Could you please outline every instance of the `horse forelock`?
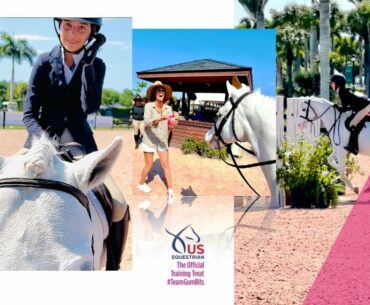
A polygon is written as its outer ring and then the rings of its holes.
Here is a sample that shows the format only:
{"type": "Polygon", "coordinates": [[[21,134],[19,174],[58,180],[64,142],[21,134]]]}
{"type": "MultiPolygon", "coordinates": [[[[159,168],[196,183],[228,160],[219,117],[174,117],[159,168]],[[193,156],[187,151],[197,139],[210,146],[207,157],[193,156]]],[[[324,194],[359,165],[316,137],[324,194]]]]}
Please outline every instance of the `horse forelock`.
{"type": "Polygon", "coordinates": [[[28,152],[27,155],[28,158],[25,163],[25,171],[26,169],[25,175],[33,177],[38,177],[44,175],[48,171],[53,171],[54,169],[53,159],[55,158],[56,154],[56,141],[51,139],[43,132],[40,137],[34,137],[33,139],[32,146],[28,152]]]}

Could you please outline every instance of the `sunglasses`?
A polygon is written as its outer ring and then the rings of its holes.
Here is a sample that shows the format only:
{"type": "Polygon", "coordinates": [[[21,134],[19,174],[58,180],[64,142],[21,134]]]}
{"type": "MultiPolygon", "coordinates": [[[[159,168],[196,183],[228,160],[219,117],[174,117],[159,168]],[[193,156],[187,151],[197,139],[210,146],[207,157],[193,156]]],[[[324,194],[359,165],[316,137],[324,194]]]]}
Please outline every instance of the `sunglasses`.
{"type": "Polygon", "coordinates": [[[154,91],[157,92],[164,92],[166,91],[162,88],[158,88],[154,91]]]}

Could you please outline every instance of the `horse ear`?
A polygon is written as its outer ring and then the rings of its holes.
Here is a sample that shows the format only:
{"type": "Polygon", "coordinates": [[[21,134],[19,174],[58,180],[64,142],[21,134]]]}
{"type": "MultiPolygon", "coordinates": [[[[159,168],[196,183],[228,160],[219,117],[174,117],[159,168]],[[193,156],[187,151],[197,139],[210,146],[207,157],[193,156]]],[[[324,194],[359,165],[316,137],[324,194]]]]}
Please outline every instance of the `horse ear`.
{"type": "Polygon", "coordinates": [[[226,83],[227,91],[229,95],[230,96],[234,88],[227,79],[226,83]]]}
{"type": "Polygon", "coordinates": [[[110,145],[106,148],[93,153],[89,154],[77,162],[73,163],[74,173],[76,179],[78,184],[81,191],[85,193],[90,189],[95,187],[103,182],[105,178],[113,166],[121,150],[123,141],[122,137],[116,137],[110,145]]]}
{"type": "Polygon", "coordinates": [[[250,87],[243,83],[242,82],[241,87],[243,90],[243,91],[248,92],[252,91],[251,90],[250,87]]]}

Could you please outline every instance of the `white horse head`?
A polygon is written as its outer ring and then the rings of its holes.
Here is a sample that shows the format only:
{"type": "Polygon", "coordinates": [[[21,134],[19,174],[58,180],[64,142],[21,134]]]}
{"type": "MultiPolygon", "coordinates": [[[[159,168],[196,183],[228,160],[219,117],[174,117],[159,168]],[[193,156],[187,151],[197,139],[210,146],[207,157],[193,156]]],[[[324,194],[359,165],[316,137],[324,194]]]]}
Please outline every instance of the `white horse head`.
{"type": "MultiPolygon", "coordinates": [[[[2,201],[0,208],[0,242],[2,246],[0,250],[0,270],[85,270],[98,269],[104,265],[103,252],[103,239],[106,237],[95,209],[90,206],[91,220],[87,211],[77,198],[66,192],[54,190],[29,187],[0,187],[0,197],[2,201]],[[96,250],[93,256],[92,245],[96,250]]],[[[108,173],[119,154],[122,144],[122,138],[116,138],[106,149],[92,153],[74,163],[67,163],[58,158],[53,142],[44,134],[39,138],[34,138],[32,147],[26,154],[7,157],[0,157],[0,179],[9,178],[34,178],[58,181],[73,186],[86,195],[91,188],[100,184],[108,173]]]]}
{"type": "MultiPolygon", "coordinates": [[[[219,110],[217,114],[217,120],[214,127],[206,133],[205,139],[210,146],[216,148],[216,142],[221,139],[224,143],[228,144],[236,142],[249,142],[252,146],[254,152],[259,162],[274,160],[276,159],[276,99],[262,95],[259,91],[255,92],[251,92],[249,87],[243,84],[239,90],[233,86],[227,81],[226,84],[229,98],[219,110]],[[238,103],[234,111],[233,104],[238,103]],[[215,125],[218,132],[218,134],[215,129],[215,125]]],[[[263,172],[270,188],[272,205],[277,206],[276,181],[276,164],[262,166],[263,172]]]]}

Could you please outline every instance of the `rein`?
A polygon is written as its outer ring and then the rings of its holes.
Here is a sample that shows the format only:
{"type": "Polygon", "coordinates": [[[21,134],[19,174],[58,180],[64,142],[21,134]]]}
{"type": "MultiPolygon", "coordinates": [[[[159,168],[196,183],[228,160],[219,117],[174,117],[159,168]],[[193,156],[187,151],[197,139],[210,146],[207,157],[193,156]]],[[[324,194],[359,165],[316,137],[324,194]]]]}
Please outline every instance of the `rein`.
{"type": "Polygon", "coordinates": [[[91,221],[91,214],[89,206],[89,202],[87,196],[80,191],[80,190],[73,186],[62,182],[49,180],[45,179],[41,179],[33,178],[35,179],[25,178],[5,178],[0,180],[0,188],[13,187],[27,187],[45,189],[55,190],[64,192],[69,194],[75,197],[84,208],[85,208],[91,221]]]}
{"type": "MultiPolygon", "coordinates": [[[[49,179],[27,178],[4,178],[0,180],[0,188],[25,187],[55,190],[64,192],[69,194],[75,197],[81,205],[85,208],[89,218],[91,222],[92,220],[88,197],[78,189],[72,185],[57,181],[47,180],[49,179]]],[[[91,250],[94,261],[95,248],[94,250],[94,238],[92,235],[91,242],[91,250]]]]}
{"type": "MultiPolygon", "coordinates": [[[[230,116],[231,116],[232,129],[233,135],[238,142],[241,142],[237,136],[235,128],[235,113],[238,106],[245,97],[253,93],[253,91],[250,91],[243,94],[234,102],[233,98],[230,98],[230,100],[232,107],[226,115],[222,119],[218,127],[217,126],[217,122],[214,123],[215,135],[217,142],[218,147],[220,150],[220,145],[219,140],[225,146],[232,159],[233,163],[230,163],[225,160],[223,160],[226,164],[237,169],[238,172],[244,181],[255,194],[260,197],[260,195],[251,185],[248,181],[243,174],[240,169],[250,168],[260,166],[270,165],[276,163],[276,160],[272,160],[242,165],[237,164],[237,162],[234,156],[231,151],[231,145],[225,142],[221,135],[223,128],[230,116]]],[[[255,156],[254,151],[246,148],[239,144],[240,143],[235,142],[236,145],[248,153],[255,156]]]]}
{"type": "Polygon", "coordinates": [[[332,108],[334,112],[334,121],[332,125],[328,131],[328,135],[333,129],[333,143],[338,147],[341,143],[341,139],[339,129],[340,131],[340,121],[342,114],[342,113],[339,109],[339,107],[335,104],[328,106],[322,114],[318,115],[317,114],[315,110],[312,106],[311,103],[311,99],[307,100],[309,101],[304,101],[305,104],[307,104],[307,108],[302,110],[306,110],[305,116],[300,115],[300,117],[304,119],[310,123],[313,124],[313,122],[319,119],[320,119],[332,108]],[[311,110],[312,110],[315,116],[315,117],[311,119],[308,117],[310,109],[311,110]],[[336,133],[338,133],[338,142],[335,141],[336,133]],[[337,109],[339,111],[339,115],[337,118],[337,113],[335,110],[337,109]]]}

